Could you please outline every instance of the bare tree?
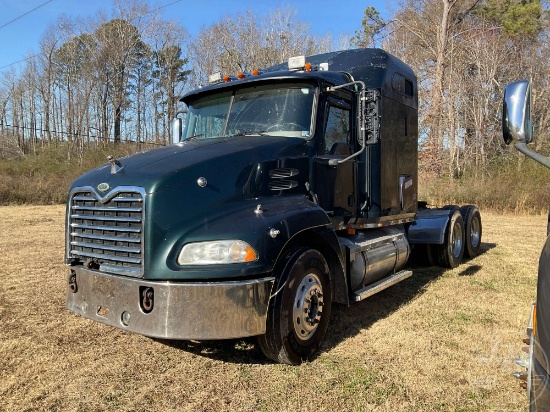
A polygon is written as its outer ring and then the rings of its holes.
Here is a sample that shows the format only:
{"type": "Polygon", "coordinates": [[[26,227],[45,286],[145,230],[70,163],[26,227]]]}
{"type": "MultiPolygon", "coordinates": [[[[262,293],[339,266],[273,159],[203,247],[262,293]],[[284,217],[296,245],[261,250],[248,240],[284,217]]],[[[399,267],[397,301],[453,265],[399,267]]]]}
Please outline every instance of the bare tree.
{"type": "Polygon", "coordinates": [[[220,22],[201,30],[198,35],[188,46],[190,62],[193,69],[192,84],[196,86],[206,83],[208,75],[220,71],[225,74],[233,75],[240,71],[250,71],[256,68],[264,68],[285,61],[290,57],[297,55],[309,55],[331,51],[331,36],[317,37],[309,34],[309,26],[296,20],[296,12],[290,8],[276,9],[262,19],[258,19],[251,11],[231,17],[227,17],[220,22]]]}

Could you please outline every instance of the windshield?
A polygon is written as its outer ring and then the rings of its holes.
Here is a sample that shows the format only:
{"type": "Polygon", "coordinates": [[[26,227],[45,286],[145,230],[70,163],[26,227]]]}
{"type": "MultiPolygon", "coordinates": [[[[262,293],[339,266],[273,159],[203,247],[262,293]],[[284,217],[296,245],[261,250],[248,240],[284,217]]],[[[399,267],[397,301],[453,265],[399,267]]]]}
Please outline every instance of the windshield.
{"type": "Polygon", "coordinates": [[[252,87],[200,98],[189,104],[185,128],[183,134],[183,139],[196,138],[209,138],[231,136],[258,135],[266,135],[308,138],[312,132],[312,118],[314,102],[314,88],[309,85],[285,85],[275,88],[272,86],[252,87]]]}

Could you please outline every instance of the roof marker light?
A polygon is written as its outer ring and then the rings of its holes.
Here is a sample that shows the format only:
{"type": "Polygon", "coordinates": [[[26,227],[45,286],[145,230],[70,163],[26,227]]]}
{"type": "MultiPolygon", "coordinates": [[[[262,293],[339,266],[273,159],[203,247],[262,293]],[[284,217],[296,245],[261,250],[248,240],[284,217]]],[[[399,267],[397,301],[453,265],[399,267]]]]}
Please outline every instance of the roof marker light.
{"type": "Polygon", "coordinates": [[[244,80],[245,76],[243,72],[238,72],[237,77],[237,78],[242,80],[243,78],[244,80]]]}
{"type": "Polygon", "coordinates": [[[261,74],[259,70],[258,69],[254,69],[252,72],[252,75],[256,76],[261,74]]]}
{"type": "Polygon", "coordinates": [[[289,58],[288,65],[289,70],[291,70],[302,69],[306,63],[305,60],[305,56],[295,56],[297,57],[293,57],[289,58]]]}
{"type": "Polygon", "coordinates": [[[222,77],[221,72],[217,72],[210,75],[209,74],[208,80],[210,84],[217,83],[222,81],[222,77]]]}
{"type": "Polygon", "coordinates": [[[229,75],[225,75],[223,78],[224,83],[225,82],[229,82],[230,81],[230,77],[229,75]]]}
{"type": "Polygon", "coordinates": [[[311,71],[313,67],[311,63],[310,62],[306,62],[304,65],[305,72],[306,71],[311,71]]]}

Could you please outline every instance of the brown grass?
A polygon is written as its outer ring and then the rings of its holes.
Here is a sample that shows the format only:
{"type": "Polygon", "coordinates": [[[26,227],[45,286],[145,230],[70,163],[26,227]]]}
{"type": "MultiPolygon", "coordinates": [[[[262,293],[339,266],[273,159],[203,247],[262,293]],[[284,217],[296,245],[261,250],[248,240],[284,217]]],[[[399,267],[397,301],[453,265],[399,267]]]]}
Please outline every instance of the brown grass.
{"type": "Polygon", "coordinates": [[[413,277],[350,308],[335,307],[322,353],[315,359],[296,368],[267,362],[252,339],[215,342],[161,342],[92,322],[67,311],[64,306],[66,269],[62,263],[64,206],[0,207],[0,410],[13,411],[143,411],[147,410],[210,411],[366,411],[433,411],[526,410],[527,398],[510,374],[514,371],[513,358],[520,354],[529,304],[534,300],[538,256],[545,237],[546,221],[544,217],[484,215],[484,253],[454,270],[415,267],[413,277]]]}

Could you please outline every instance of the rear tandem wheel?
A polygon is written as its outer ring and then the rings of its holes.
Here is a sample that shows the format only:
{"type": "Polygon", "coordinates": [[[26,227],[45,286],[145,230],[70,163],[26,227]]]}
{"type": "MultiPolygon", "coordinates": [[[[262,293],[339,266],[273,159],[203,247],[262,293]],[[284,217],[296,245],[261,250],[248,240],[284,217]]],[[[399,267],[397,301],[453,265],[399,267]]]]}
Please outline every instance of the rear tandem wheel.
{"type": "Polygon", "coordinates": [[[459,210],[455,210],[452,216],[448,221],[444,237],[444,243],[441,245],[432,245],[432,251],[435,260],[439,266],[449,268],[455,268],[462,262],[464,251],[464,225],[462,216],[459,210]]]}
{"type": "Polygon", "coordinates": [[[477,207],[473,205],[467,205],[460,208],[460,212],[464,223],[465,231],[465,246],[464,255],[471,258],[478,256],[481,248],[482,227],[481,216],[477,207]]]}

